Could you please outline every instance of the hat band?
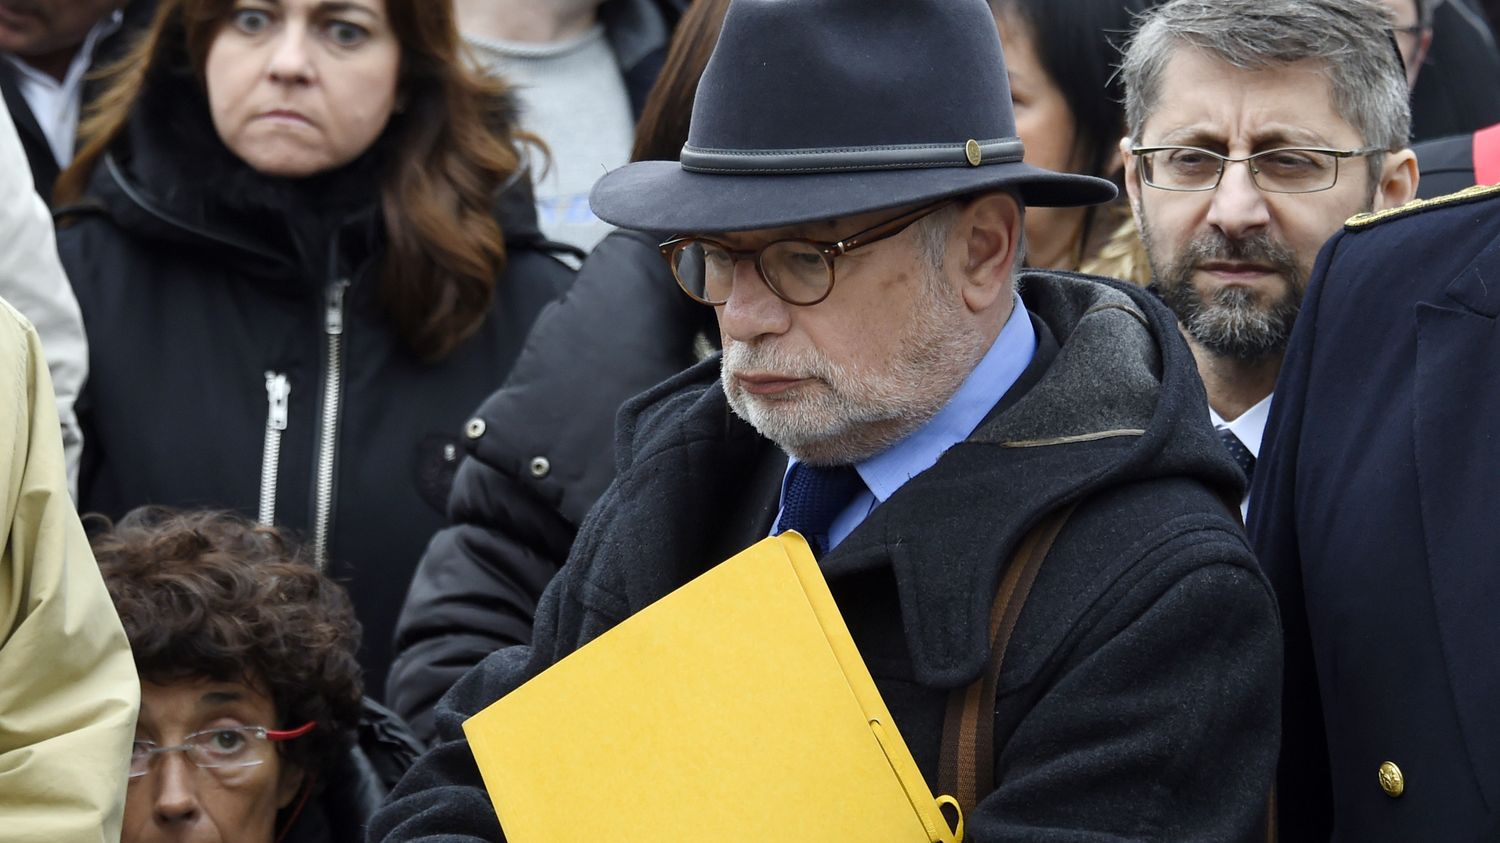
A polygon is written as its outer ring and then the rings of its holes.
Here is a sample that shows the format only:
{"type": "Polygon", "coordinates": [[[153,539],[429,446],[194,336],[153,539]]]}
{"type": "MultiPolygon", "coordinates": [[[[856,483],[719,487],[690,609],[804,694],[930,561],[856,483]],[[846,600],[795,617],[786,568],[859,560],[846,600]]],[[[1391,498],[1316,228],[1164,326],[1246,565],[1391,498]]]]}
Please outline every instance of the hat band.
{"type": "Polygon", "coordinates": [[[946,144],[924,144],[773,150],[704,149],[685,144],[681,152],[680,163],[685,171],[721,174],[807,174],[831,172],[952,167],[973,167],[987,164],[1020,162],[1023,157],[1023,145],[1017,137],[946,144]]]}

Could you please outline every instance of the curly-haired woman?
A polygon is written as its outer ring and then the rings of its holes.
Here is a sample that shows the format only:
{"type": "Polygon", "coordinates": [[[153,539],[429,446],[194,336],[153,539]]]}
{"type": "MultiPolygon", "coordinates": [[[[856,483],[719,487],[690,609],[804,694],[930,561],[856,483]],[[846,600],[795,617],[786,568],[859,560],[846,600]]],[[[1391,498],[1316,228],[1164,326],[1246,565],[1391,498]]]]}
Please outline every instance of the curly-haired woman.
{"type": "Polygon", "coordinates": [[[534,317],[572,278],[541,242],[519,154],[513,102],[502,86],[468,67],[447,0],[161,0],[152,26],[113,74],[85,126],[79,158],[58,182],[58,202],[75,208],[58,244],[82,307],[91,347],[91,376],[79,406],[86,439],[79,503],[114,518],[143,503],[226,508],[307,534],[315,559],[350,588],[358,617],[369,631],[361,657],[373,688],[381,688],[393,622],[422,549],[439,526],[467,415],[507,374],[534,317]]]}
{"type": "MultiPolygon", "coordinates": [[[[141,509],[92,541],[95,554],[134,653],[142,699],[126,795],[122,843],[187,840],[226,843],[361,841],[363,821],[394,780],[380,768],[408,764],[417,747],[355,738],[374,709],[363,711],[360,669],[355,655],[360,630],[344,589],[322,574],[281,532],[227,513],[141,509]]],[[[383,721],[384,738],[402,732],[399,722],[383,721]]]]}

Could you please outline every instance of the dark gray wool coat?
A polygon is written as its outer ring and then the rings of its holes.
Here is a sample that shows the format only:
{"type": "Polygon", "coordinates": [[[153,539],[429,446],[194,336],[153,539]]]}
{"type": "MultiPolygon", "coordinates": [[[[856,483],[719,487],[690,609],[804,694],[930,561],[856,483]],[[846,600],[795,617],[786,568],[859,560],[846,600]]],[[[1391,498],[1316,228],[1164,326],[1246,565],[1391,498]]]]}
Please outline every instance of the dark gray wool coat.
{"type": "MultiPolygon", "coordinates": [[[[851,632],[922,771],[935,786],[945,699],[977,676],[987,655],[986,622],[1001,571],[1027,530],[1054,508],[1081,500],[1039,575],[1013,636],[999,683],[995,726],[997,787],[966,820],[969,841],[1255,840],[1261,830],[1279,741],[1281,642],[1274,601],[1227,501],[1238,501],[1244,481],[1213,435],[1200,382],[1171,316],[1144,292],[1083,277],[1048,273],[1027,276],[1022,295],[1040,336],[1037,359],[977,431],[896,492],[820,562],[851,632]]],[[[542,597],[532,645],[498,651],[462,678],[436,709],[440,745],[419,761],[372,824],[372,841],[504,839],[461,732],[461,721],[585,643],[768,531],[785,458],[728,410],[711,361],[636,399],[621,414],[618,477],[584,524],[569,560],[542,597]]]]}

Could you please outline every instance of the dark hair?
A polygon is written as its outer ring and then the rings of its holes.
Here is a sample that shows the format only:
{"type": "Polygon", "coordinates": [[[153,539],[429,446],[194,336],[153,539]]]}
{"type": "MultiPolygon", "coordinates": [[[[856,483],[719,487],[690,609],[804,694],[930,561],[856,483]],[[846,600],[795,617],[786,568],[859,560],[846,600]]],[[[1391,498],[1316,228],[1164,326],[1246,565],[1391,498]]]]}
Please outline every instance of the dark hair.
{"type": "MultiPolygon", "coordinates": [[[[319,726],[307,735],[280,745],[284,755],[320,782],[357,724],[362,701],[361,673],[356,657],[360,630],[345,590],[315,568],[283,532],[222,511],[177,512],[155,506],[135,510],[91,540],[95,556],[128,638],[142,680],[162,684],[199,678],[242,683],[269,695],[283,729],[315,720],[319,726]]],[[[103,520],[91,515],[91,527],[103,520]]]]}
{"type": "Polygon", "coordinates": [[[1077,126],[1073,152],[1084,173],[1108,178],[1116,174],[1103,171],[1125,133],[1123,85],[1117,73],[1121,49],[1128,39],[1134,18],[1146,9],[1146,0],[990,0],[994,14],[1022,22],[1045,73],[1062,94],[1077,126]]]}
{"type": "Polygon", "coordinates": [[[730,0],[695,0],[678,23],[661,71],[647,98],[637,125],[631,161],[677,160],[687,139],[692,109],[700,79],[717,42],[730,0]]]}
{"type": "MultiPolygon", "coordinates": [[[[1135,17],[1146,9],[1146,0],[989,0],[993,14],[1022,25],[1044,72],[1063,96],[1075,124],[1072,154],[1078,171],[1115,181],[1123,196],[1123,171],[1106,167],[1125,133],[1124,90],[1117,74],[1120,51],[1128,39],[1135,17]]],[[[1085,211],[1083,229],[1075,256],[1079,263],[1086,259],[1101,209],[1093,205],[1085,211]]]]}
{"type": "MultiPolygon", "coordinates": [[[[427,362],[444,358],[477,330],[489,313],[496,281],[506,262],[503,234],[492,213],[497,192],[521,167],[517,142],[535,140],[514,127],[514,110],[505,85],[476,71],[467,60],[449,2],[383,0],[387,17],[401,47],[399,93],[404,111],[393,115],[379,143],[389,144],[379,188],[387,238],[379,296],[384,312],[412,352],[427,362]]],[[[58,181],[55,197],[60,205],[81,200],[90,174],[127,125],[132,111],[147,85],[187,63],[202,87],[207,53],[233,10],[234,0],[161,0],[152,25],[117,64],[105,71],[106,85],[80,128],[80,152],[58,181]]]]}

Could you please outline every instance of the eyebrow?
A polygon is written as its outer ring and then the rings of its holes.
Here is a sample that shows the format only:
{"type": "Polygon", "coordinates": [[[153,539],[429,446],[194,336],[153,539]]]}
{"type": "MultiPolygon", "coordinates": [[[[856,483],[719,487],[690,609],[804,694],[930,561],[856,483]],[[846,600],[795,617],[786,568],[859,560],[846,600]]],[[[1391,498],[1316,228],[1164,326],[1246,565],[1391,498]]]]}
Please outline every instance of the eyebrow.
{"type": "Polygon", "coordinates": [[[338,0],[334,2],[327,2],[319,3],[315,10],[318,14],[338,14],[359,13],[373,19],[379,19],[379,15],[376,11],[365,5],[352,2],[343,2],[338,0]]]}
{"type": "MultiPolygon", "coordinates": [[[[366,5],[346,0],[329,0],[317,4],[314,8],[314,13],[320,15],[359,13],[371,18],[379,20],[380,16],[378,12],[366,5]]],[[[280,8],[284,6],[283,0],[254,0],[258,2],[273,7],[280,8]]]]}
{"type": "MultiPolygon", "coordinates": [[[[1279,129],[1252,136],[1251,150],[1260,150],[1290,147],[1328,147],[1327,142],[1309,133],[1291,133],[1279,129]]],[[[1168,145],[1189,145],[1203,148],[1228,147],[1222,137],[1202,129],[1193,128],[1180,133],[1170,133],[1166,135],[1163,144],[1168,145]]]]}
{"type": "Polygon", "coordinates": [[[201,697],[199,702],[201,706],[218,706],[240,701],[244,699],[244,694],[234,691],[211,691],[206,693],[201,697]]]}

